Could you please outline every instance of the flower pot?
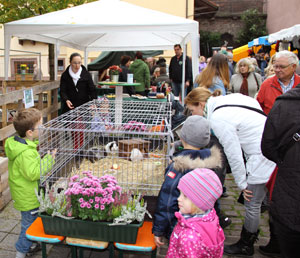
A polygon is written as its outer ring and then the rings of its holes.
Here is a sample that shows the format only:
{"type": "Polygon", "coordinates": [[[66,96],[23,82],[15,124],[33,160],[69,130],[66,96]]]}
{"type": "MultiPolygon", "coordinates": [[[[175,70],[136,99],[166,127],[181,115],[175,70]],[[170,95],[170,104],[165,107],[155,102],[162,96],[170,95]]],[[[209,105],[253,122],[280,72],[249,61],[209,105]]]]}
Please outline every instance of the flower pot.
{"type": "Polygon", "coordinates": [[[136,224],[121,225],[113,226],[109,226],[110,222],[97,222],[84,220],[74,219],[69,220],[57,217],[53,217],[48,215],[40,214],[43,224],[45,233],[53,235],[67,236],[77,238],[114,242],[130,243],[132,244],[136,243],[136,241],[138,230],[143,224],[143,222],[136,224]]]}
{"type": "Polygon", "coordinates": [[[113,82],[118,82],[119,78],[119,75],[115,75],[114,74],[110,75],[110,80],[113,82]]]}

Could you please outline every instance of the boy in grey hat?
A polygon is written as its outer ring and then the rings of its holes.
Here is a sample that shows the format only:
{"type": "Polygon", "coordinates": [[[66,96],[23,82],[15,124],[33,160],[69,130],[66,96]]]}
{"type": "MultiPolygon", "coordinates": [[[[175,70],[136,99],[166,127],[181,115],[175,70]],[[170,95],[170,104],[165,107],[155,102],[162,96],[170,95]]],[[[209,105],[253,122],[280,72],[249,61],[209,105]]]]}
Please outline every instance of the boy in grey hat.
{"type": "Polygon", "coordinates": [[[152,232],[155,236],[155,242],[158,247],[164,244],[162,238],[163,237],[169,238],[177,221],[174,213],[179,210],[177,200],[180,194],[177,188],[178,183],[181,177],[187,173],[197,168],[208,168],[215,171],[222,167],[222,161],[220,149],[215,146],[209,148],[205,148],[208,144],[210,140],[210,129],[209,122],[202,116],[195,115],[187,118],[179,134],[184,149],[178,152],[173,155],[173,161],[166,169],[164,182],[160,190],[157,202],[156,211],[154,215],[154,219],[152,232]]]}

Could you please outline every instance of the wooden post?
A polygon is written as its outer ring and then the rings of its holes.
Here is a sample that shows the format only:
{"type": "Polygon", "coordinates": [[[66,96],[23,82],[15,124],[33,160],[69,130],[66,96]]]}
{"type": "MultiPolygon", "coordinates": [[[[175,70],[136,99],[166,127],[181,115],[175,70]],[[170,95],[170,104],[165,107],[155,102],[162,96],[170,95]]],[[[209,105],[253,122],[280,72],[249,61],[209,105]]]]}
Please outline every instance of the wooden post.
{"type": "MultiPolygon", "coordinates": [[[[53,106],[57,107],[58,105],[58,89],[54,89],[53,91],[52,89],[53,104],[53,106]]],[[[57,110],[51,114],[51,119],[52,119],[58,116],[58,112],[57,110]]]]}
{"type": "MultiPolygon", "coordinates": [[[[47,91],[47,107],[50,108],[52,104],[51,95],[51,91],[47,91]]],[[[49,112],[47,116],[47,121],[50,121],[51,119],[51,112],[49,112]]]]}

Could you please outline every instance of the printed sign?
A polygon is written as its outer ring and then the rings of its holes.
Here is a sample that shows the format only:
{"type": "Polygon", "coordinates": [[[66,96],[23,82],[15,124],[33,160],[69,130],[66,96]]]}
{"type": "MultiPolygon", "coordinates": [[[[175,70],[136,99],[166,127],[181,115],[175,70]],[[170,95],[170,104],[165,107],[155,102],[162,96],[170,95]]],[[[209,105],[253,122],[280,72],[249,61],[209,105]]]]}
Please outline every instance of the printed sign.
{"type": "Polygon", "coordinates": [[[30,89],[28,89],[24,90],[24,101],[23,99],[25,106],[25,108],[29,108],[34,106],[34,102],[33,91],[31,87],[30,89]]]}

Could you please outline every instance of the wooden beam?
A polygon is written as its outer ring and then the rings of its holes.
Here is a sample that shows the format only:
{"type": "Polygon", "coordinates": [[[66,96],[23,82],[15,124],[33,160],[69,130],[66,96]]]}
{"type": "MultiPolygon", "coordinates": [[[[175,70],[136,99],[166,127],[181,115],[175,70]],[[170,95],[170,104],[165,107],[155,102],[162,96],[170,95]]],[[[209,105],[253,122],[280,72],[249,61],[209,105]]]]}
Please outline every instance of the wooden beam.
{"type": "Polygon", "coordinates": [[[16,132],[14,128],[13,124],[6,126],[0,129],[0,141],[1,141],[11,136],[16,132]]]}
{"type": "Polygon", "coordinates": [[[8,158],[3,158],[2,160],[1,158],[0,167],[0,175],[4,173],[4,172],[8,170],[8,158]]]}
{"type": "MultiPolygon", "coordinates": [[[[17,101],[24,98],[24,95],[23,90],[18,90],[16,91],[10,92],[3,95],[0,95],[0,106],[17,101]]],[[[44,92],[42,91],[47,91],[59,88],[59,81],[53,81],[51,82],[45,83],[32,87],[34,96],[36,94],[38,94],[44,92]]]]}
{"type": "MultiPolygon", "coordinates": [[[[9,125],[0,129],[0,141],[2,141],[7,138],[11,136],[16,132],[12,123],[11,125],[9,125]]],[[[46,108],[42,110],[41,111],[44,117],[50,113],[55,112],[59,109],[60,109],[60,104],[56,105],[52,105],[51,107],[46,108]]]]}

